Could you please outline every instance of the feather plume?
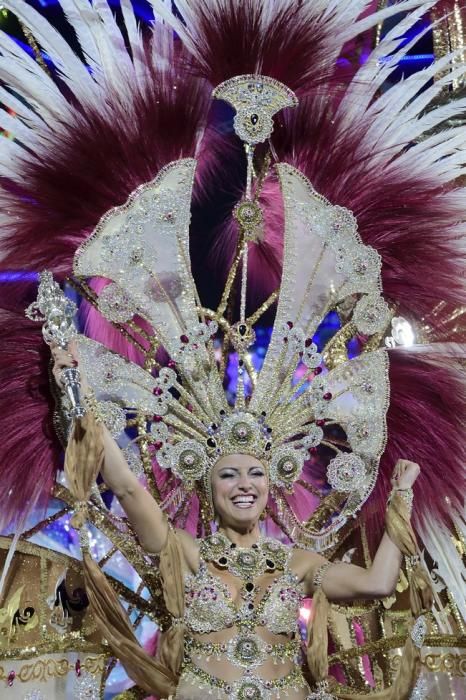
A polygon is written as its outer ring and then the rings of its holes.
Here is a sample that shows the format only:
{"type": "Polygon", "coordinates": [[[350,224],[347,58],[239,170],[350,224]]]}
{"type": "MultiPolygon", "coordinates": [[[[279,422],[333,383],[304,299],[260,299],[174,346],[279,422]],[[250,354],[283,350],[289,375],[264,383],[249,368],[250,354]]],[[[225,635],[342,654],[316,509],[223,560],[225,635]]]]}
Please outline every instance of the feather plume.
{"type": "MultiPolygon", "coordinates": [[[[3,3],[21,18],[53,60],[67,94],[4,34],[1,39],[0,80],[25,99],[18,120],[3,121],[25,144],[7,142],[0,157],[0,206],[11,214],[0,221],[6,267],[37,270],[46,267],[62,277],[70,272],[72,255],[107,210],[123,202],[138,185],[149,180],[170,160],[198,154],[199,164],[194,196],[191,250],[194,274],[205,283],[199,285],[202,301],[214,307],[235,250],[237,231],[229,212],[244,192],[245,161],[241,146],[231,133],[231,113],[217,104],[209,114],[209,89],[235,74],[259,72],[281,80],[300,95],[300,108],[278,116],[271,148],[279,160],[297,166],[332,203],[350,208],[356,215],[362,240],[382,254],[383,293],[398,311],[420,328],[429,325],[429,341],[465,343],[452,311],[466,304],[464,281],[464,189],[454,181],[466,170],[464,126],[435,135],[429,131],[464,111],[464,100],[430,109],[430,104],[462,68],[457,67],[444,77],[451,56],[384,92],[384,83],[413,44],[402,37],[434,3],[405,0],[362,18],[367,0],[323,0],[296,4],[285,0],[200,0],[177,0],[177,14],[162,0],[150,2],[159,19],[145,44],[127,0],[122,7],[130,54],[106,1],[64,0],[64,8],[91,72],[42,16],[21,0],[7,0],[3,3]],[[342,81],[336,64],[346,42],[391,15],[412,10],[389,32],[348,85],[342,81]],[[174,49],[170,25],[185,44],[174,49]],[[221,134],[208,121],[221,122],[221,134]]],[[[417,485],[416,517],[419,528],[425,527],[427,512],[448,526],[452,511],[460,510],[464,476],[464,376],[451,360],[432,356],[427,353],[393,353],[391,368],[392,398],[388,419],[389,439],[381,465],[381,478],[362,514],[375,538],[379,532],[392,465],[399,456],[419,461],[424,469],[417,485]]],[[[251,252],[250,269],[255,283],[249,287],[248,305],[255,308],[277,287],[280,276],[283,219],[280,188],[273,174],[267,178],[260,197],[267,216],[266,236],[251,252]]],[[[41,458],[28,474],[21,472],[23,491],[32,495],[38,484],[46,491],[54,469],[41,458]]],[[[91,309],[81,309],[88,332],[114,344],[113,329],[100,326],[91,309]]],[[[36,348],[37,330],[18,320],[22,341],[36,348]]],[[[20,481],[6,465],[6,481],[13,489],[20,481]]],[[[11,513],[22,505],[14,490],[11,513]]]]}
{"type": "Polygon", "coordinates": [[[40,327],[24,317],[23,307],[20,312],[14,310],[15,305],[26,306],[35,296],[35,285],[22,286],[14,284],[7,293],[2,287],[2,306],[7,307],[11,298],[13,309],[4,308],[0,310],[0,381],[2,388],[0,399],[3,437],[0,446],[2,493],[0,516],[0,531],[14,531],[14,523],[17,517],[25,514],[33,504],[45,509],[56,471],[59,466],[60,445],[54,431],[52,419],[54,406],[49,387],[49,373],[50,351],[43,341],[40,327]],[[21,407],[15,411],[11,407],[21,407]]]}
{"type": "Polygon", "coordinates": [[[347,1],[322,0],[304,3],[291,3],[287,0],[248,0],[238,3],[233,0],[176,0],[176,13],[161,0],[151,0],[155,13],[173,27],[191,52],[193,61],[192,69],[215,86],[234,75],[257,73],[272,77],[287,85],[300,96],[332,82],[335,71],[335,63],[345,43],[391,16],[417,8],[422,16],[434,3],[406,0],[357,20],[367,8],[367,0],[347,1]],[[178,19],[181,13],[185,24],[178,19]]]}

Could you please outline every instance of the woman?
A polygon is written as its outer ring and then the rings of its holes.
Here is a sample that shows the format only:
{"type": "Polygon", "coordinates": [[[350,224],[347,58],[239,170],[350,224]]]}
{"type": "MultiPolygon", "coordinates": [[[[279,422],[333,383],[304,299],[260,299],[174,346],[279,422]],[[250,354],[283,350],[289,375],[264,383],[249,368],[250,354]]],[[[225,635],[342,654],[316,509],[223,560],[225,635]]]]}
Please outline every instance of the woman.
{"type": "MultiPolygon", "coordinates": [[[[297,547],[290,547],[262,535],[259,524],[269,497],[269,474],[263,463],[253,456],[238,453],[222,456],[209,472],[210,493],[218,528],[218,533],[199,541],[182,530],[175,531],[182,550],[186,594],[184,622],[186,626],[184,662],[176,695],[177,700],[192,700],[206,697],[223,698],[232,694],[240,698],[286,698],[306,700],[310,691],[300,669],[301,644],[297,623],[301,598],[312,596],[320,586],[329,600],[348,601],[353,599],[385,597],[393,593],[398,578],[401,561],[401,552],[385,532],[370,569],[366,569],[346,563],[329,563],[324,557],[297,547]]],[[[104,427],[105,459],[101,473],[107,485],[117,497],[146,552],[152,555],[160,554],[167,542],[169,525],[158,504],[130,470],[117,444],[104,427]]],[[[394,470],[392,488],[408,497],[420,470],[417,464],[400,459],[394,470]]],[[[76,364],[76,356],[54,347],[54,377],[60,385],[62,369],[76,364]]]]}

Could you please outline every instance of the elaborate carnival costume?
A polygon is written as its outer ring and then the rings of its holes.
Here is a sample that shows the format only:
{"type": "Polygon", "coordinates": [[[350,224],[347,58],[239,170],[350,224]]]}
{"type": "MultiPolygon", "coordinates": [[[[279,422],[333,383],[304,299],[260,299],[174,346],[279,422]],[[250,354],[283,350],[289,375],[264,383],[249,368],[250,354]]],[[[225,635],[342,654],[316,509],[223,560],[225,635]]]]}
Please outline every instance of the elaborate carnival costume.
{"type": "MultiPolygon", "coordinates": [[[[123,33],[105,1],[60,0],[79,43],[81,56],[35,11],[20,0],[5,2],[51,59],[48,64],[36,63],[4,34],[0,44],[0,100],[18,116],[2,111],[0,124],[15,136],[0,153],[4,268],[48,269],[80,297],[78,352],[93,393],[85,398],[90,415],[74,427],[64,464],[68,483],[54,487],[81,532],[87,594],[103,635],[141,689],[166,697],[198,685],[214,697],[272,698],[306,689],[296,620],[302,593],[289,567],[290,546],[265,536],[255,550],[234,549],[212,529],[210,470],[222,454],[251,453],[267,465],[271,490],[264,531],[331,557],[358,522],[379,536],[392,467],[399,456],[422,463],[414,525],[461,608],[461,575],[453,572],[450,532],[462,524],[465,380],[453,356],[463,338],[456,311],[465,301],[460,258],[465,192],[455,181],[465,172],[465,127],[437,131],[437,127],[465,107],[465,99],[425,112],[430,101],[465,68],[458,66],[421,92],[450,62],[451,56],[381,94],[377,92],[411,44],[402,37],[435,3],[407,1],[358,20],[366,2],[184,1],[173,11],[162,1],[152,0],[157,21],[147,34],[139,30],[128,1],[121,1],[123,33]],[[90,414],[105,422],[121,443],[129,464],[139,473],[173,525],[202,537],[200,572],[183,581],[178,537],[173,529],[155,571],[124,519],[106,507],[95,484],[102,456],[98,430],[90,414]],[[137,595],[118,585],[117,591],[140,610],[155,615],[163,631],[155,659],[143,651],[110,583],[89,554],[86,520],[102,529],[143,579],[137,595]],[[340,75],[335,65],[346,42],[401,10],[409,11],[378,45],[353,79],[340,75]],[[255,367],[249,353],[261,323],[275,306],[273,329],[263,362],[255,367]],[[223,134],[213,125],[211,93],[233,109],[235,135],[223,134]],[[242,579],[241,602],[236,606],[211,570],[213,565],[242,579]],[[202,660],[218,658],[240,670],[233,681],[209,672],[202,660]],[[318,347],[316,335],[331,312],[338,313],[341,328],[318,347]],[[288,672],[264,679],[258,669],[269,655],[285,662],[288,672]],[[409,351],[395,347],[411,322],[422,342],[409,351]],[[215,283],[222,277],[222,292],[194,283],[201,271],[215,283]]],[[[26,299],[24,294],[4,304],[4,330],[9,346],[2,358],[2,407],[25,395],[21,429],[9,430],[14,416],[2,410],[4,446],[2,517],[4,525],[30,511],[51,492],[57,453],[52,432],[32,438],[48,407],[31,385],[46,367],[40,332],[32,321],[21,318],[26,299]],[[9,362],[20,346],[22,357],[12,369],[9,362]]],[[[430,589],[409,521],[409,504],[396,493],[387,512],[387,531],[407,558],[414,620],[397,680],[377,697],[408,698],[415,687],[430,589]]],[[[358,697],[355,690],[327,680],[327,602],[319,585],[325,571],[318,572],[307,658],[317,689],[309,698],[358,697]]],[[[45,273],[38,311],[60,305],[60,292],[45,273]]],[[[56,427],[65,435],[70,405],[57,395],[56,427]]]]}

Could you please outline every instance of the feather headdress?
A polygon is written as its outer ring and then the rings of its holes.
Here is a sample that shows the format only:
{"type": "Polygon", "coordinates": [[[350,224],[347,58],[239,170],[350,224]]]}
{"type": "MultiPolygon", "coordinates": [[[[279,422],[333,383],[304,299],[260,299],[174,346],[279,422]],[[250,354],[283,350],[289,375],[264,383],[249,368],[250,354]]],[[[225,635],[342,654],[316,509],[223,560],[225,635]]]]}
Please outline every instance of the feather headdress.
{"type": "MultiPolygon", "coordinates": [[[[464,189],[458,184],[465,171],[465,127],[438,132],[438,126],[466,107],[464,99],[429,110],[433,98],[465,68],[457,65],[448,73],[449,56],[383,92],[384,82],[413,44],[402,37],[434,3],[408,0],[359,20],[367,2],[234,2],[230,0],[178,1],[176,14],[164,2],[152,1],[157,20],[146,34],[137,26],[128,2],[121,3],[125,31],[120,30],[105,0],[90,5],[82,0],[64,0],[61,4],[81,46],[84,63],[42,16],[21,0],[3,3],[17,15],[49,57],[52,69],[46,71],[3,33],[0,42],[1,101],[16,117],[1,109],[0,125],[14,135],[0,151],[3,268],[49,269],[62,278],[71,273],[73,255],[110,208],[123,205],[140,184],[162,182],[164,166],[194,157],[199,161],[193,186],[193,218],[190,243],[192,268],[201,297],[197,307],[217,309],[235,257],[241,225],[230,212],[246,195],[246,160],[238,138],[217,128],[223,114],[210,107],[210,90],[239,74],[261,75],[284,84],[299,99],[299,105],[278,113],[270,143],[271,156],[282,164],[268,171],[265,147],[256,148],[255,168],[263,173],[250,195],[264,214],[259,236],[250,247],[244,314],[252,316],[293,272],[283,270],[283,227],[290,226],[290,213],[282,209],[282,196],[299,200],[300,215],[311,227],[318,222],[309,200],[331,212],[352,212],[357,223],[358,244],[370,250],[376,284],[395,315],[405,317],[414,327],[423,352],[393,350],[390,366],[391,397],[386,448],[379,472],[359,500],[360,517],[379,526],[393,462],[400,456],[421,462],[424,470],[416,485],[416,517],[420,528],[433,513],[438,523],[459,522],[464,483],[464,377],[450,354],[465,340],[459,311],[464,305],[464,189]],[[335,65],[345,43],[387,17],[403,11],[407,13],[383,39],[349,84],[342,83],[335,65]],[[216,286],[208,290],[199,277],[211,270],[216,286]],[[174,42],[171,27],[181,39],[174,42]]],[[[111,285],[102,279],[87,286],[81,312],[93,337],[128,356],[121,336],[134,340],[142,362],[152,353],[153,314],[139,308],[143,327],[120,322],[116,330],[99,316],[111,285]]],[[[370,326],[354,327],[353,308],[334,300],[343,326],[324,356],[326,371],[314,385],[315,391],[347,368],[346,343],[354,337],[369,357],[376,344],[370,326]]],[[[47,482],[42,461],[26,465],[8,463],[2,470],[2,482],[10,496],[5,517],[10,518],[47,482]],[[21,480],[21,497],[15,490],[21,480]]],[[[302,483],[294,484],[301,495],[300,520],[307,519],[330,485],[324,444],[305,461],[302,483]]],[[[298,522],[285,495],[277,502],[273,517],[280,516],[288,535],[298,522]]],[[[144,458],[164,494],[169,495],[165,474],[149,448],[144,458]]],[[[316,249],[298,234],[297,262],[303,269],[316,249]]],[[[334,431],[324,430],[329,442],[349,439],[339,421],[334,431]]],[[[93,269],[91,264],[75,272],[111,278],[112,269],[93,269]]],[[[173,362],[177,351],[165,336],[161,345],[173,362]]],[[[145,368],[169,361],[160,349],[145,368]]],[[[269,347],[268,358],[276,357],[278,330],[269,347]]],[[[232,301],[228,312],[238,321],[241,308],[232,301]]],[[[386,391],[380,390],[378,409],[384,414],[386,391]]],[[[17,450],[23,436],[19,430],[11,439],[17,450]]],[[[278,304],[277,317],[291,322],[278,304]]],[[[186,238],[183,264],[189,272],[186,238]]],[[[18,391],[14,397],[27,403],[27,395],[18,391]]],[[[313,525],[327,511],[318,509],[313,525]]],[[[381,451],[385,436],[370,458],[381,451]]],[[[42,437],[33,444],[39,454],[42,437]]],[[[325,305],[315,312],[322,320],[325,305]]]]}

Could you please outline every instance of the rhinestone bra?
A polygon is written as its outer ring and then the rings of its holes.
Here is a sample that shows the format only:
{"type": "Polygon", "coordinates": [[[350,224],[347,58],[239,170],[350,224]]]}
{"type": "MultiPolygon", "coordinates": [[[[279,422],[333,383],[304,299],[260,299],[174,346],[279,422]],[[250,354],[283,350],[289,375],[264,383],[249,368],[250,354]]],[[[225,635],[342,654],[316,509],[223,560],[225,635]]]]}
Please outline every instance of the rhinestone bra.
{"type": "Polygon", "coordinates": [[[299,612],[299,605],[304,593],[303,585],[298,582],[298,577],[289,570],[288,563],[293,550],[278,543],[282,554],[285,549],[283,570],[266,589],[264,594],[256,606],[254,599],[254,585],[248,581],[243,588],[240,606],[236,606],[225,583],[208,569],[206,560],[202,557],[202,546],[200,565],[197,574],[190,574],[185,577],[185,622],[189,631],[196,634],[204,634],[218,631],[235,625],[251,630],[258,626],[266,627],[271,633],[293,635],[297,629],[297,620],[299,612]]]}

